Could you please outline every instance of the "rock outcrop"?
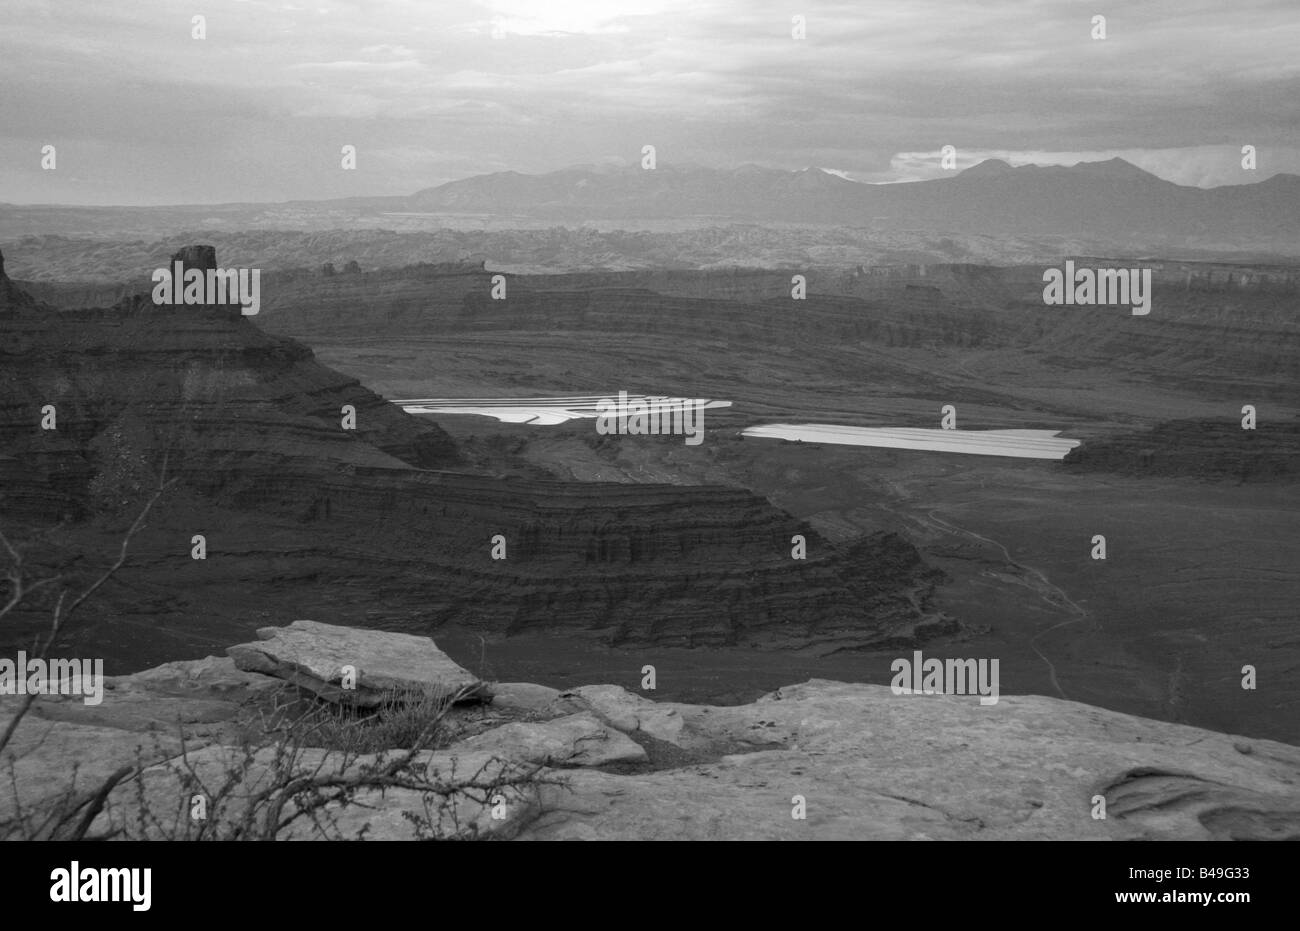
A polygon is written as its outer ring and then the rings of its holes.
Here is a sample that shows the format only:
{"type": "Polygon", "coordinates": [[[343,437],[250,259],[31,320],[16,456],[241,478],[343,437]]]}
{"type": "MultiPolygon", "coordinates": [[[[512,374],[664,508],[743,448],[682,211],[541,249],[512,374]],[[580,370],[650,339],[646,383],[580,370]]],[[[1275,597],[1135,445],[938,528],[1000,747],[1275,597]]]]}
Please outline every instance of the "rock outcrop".
{"type": "Polygon", "coordinates": [[[586,711],[533,722],[517,722],[501,725],[480,735],[469,738],[458,745],[466,751],[496,754],[514,761],[574,766],[597,766],[614,763],[645,762],[649,757],[644,749],[614,725],[604,722],[594,713],[586,711]]]}
{"type": "Polygon", "coordinates": [[[333,702],[371,708],[401,699],[406,695],[433,695],[470,697],[480,690],[481,681],[453,661],[428,638],[399,633],[367,631],[298,619],[287,627],[268,627],[257,630],[260,641],[232,646],[226,651],[238,669],[279,678],[333,702]]]}
{"type": "MultiPolygon", "coordinates": [[[[571,802],[559,798],[522,833],[532,839],[607,839],[626,837],[662,839],[1300,839],[1300,749],[1268,741],[1249,741],[1038,696],[1004,696],[996,706],[984,707],[969,697],[894,695],[887,687],[812,680],[739,707],[657,706],[648,718],[662,740],[698,751],[720,748],[723,755],[706,765],[654,772],[636,778],[600,773],[575,773],[568,784],[571,802]],[[790,817],[795,795],[807,803],[807,821],[790,817]],[[1096,795],[1107,800],[1106,819],[1093,818],[1096,795]]],[[[597,702],[627,724],[626,709],[639,706],[634,695],[613,703],[606,687],[597,702]]],[[[645,722],[646,708],[634,715],[645,722]]]]}
{"type": "MultiPolygon", "coordinates": [[[[293,823],[282,837],[488,836],[551,839],[1300,839],[1300,747],[1241,738],[1038,696],[1004,696],[992,707],[964,695],[896,695],[887,687],[812,680],[738,707],[659,703],[608,684],[560,692],[522,682],[497,686],[503,707],[457,706],[448,713],[453,743],[415,755],[412,771],[446,794],[422,792],[404,783],[384,790],[363,785],[351,802],[329,806],[329,832],[314,832],[309,821],[293,823]],[[1096,817],[1099,797],[1105,800],[1105,818],[1096,817]]],[[[307,746],[296,749],[291,770],[271,746],[250,750],[210,726],[214,717],[232,721],[282,681],[237,670],[228,658],[176,663],[112,681],[104,704],[93,710],[68,697],[40,699],[0,764],[14,770],[19,798],[29,811],[53,805],[66,783],[69,759],[80,760],[79,785],[90,786],[123,763],[136,768],[112,793],[95,829],[132,837],[140,798],[160,817],[142,836],[162,836],[185,827],[195,784],[219,786],[232,770],[240,773],[221,815],[235,826],[261,792],[291,771],[340,780],[382,767],[405,749],[358,755],[307,746]],[[176,699],[209,703],[204,722],[158,723],[176,699]],[[161,710],[145,731],[133,706],[152,702],[161,710]],[[182,767],[180,736],[188,738],[182,767]]],[[[355,647],[380,654],[393,643],[389,634],[351,630],[355,647]]],[[[13,817],[14,802],[6,779],[0,822],[13,817]]],[[[13,709],[16,697],[0,698],[0,723],[13,709]]]]}

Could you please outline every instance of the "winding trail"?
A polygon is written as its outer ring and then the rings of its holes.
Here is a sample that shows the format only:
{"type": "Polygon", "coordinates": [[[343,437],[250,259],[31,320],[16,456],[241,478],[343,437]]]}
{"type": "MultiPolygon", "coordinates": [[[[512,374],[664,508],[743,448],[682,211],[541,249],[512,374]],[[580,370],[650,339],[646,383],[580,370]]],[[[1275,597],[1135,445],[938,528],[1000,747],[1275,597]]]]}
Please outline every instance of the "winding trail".
{"type": "Polygon", "coordinates": [[[1054,631],[1087,619],[1088,613],[1068,596],[1063,589],[1051,582],[1040,570],[1019,562],[1012,557],[1008,549],[1000,542],[954,524],[937,516],[933,508],[926,515],[927,520],[942,531],[993,546],[1000,550],[1006,563],[1023,574],[1029,587],[1037,592],[1042,599],[1055,608],[1068,608],[1075,616],[1062,621],[1036,634],[1029,642],[1029,646],[1047,666],[1052,686],[1063,699],[1068,698],[1060,684],[1055,666],[1037,645],[1039,640],[1054,631]]]}
{"type": "MultiPolygon", "coordinates": [[[[884,506],[889,511],[900,517],[914,521],[924,528],[991,546],[1000,551],[1006,564],[1019,572],[1024,583],[1054,608],[1068,610],[1073,615],[1042,631],[1031,638],[1028,645],[1046,666],[1052,686],[1060,697],[1069,700],[1060,683],[1055,665],[1038,646],[1038,641],[1054,631],[1080,622],[1088,617],[1088,612],[1071,599],[1064,590],[1052,583],[1042,571],[1022,563],[1013,558],[1007,547],[998,541],[957,525],[937,515],[937,509],[931,509],[922,514],[903,512],[884,506]]],[[[899,502],[906,503],[913,497],[901,482],[889,481],[885,484],[899,502]]]]}

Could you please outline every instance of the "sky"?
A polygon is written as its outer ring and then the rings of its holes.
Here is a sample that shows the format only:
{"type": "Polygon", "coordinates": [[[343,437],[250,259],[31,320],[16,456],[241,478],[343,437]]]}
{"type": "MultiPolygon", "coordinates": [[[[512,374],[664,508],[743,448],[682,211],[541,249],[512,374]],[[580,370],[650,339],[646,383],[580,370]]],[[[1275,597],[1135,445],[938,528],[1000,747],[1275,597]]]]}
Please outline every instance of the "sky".
{"type": "Polygon", "coordinates": [[[814,165],[863,182],[901,182],[941,176],[941,147],[953,145],[960,168],[994,156],[1018,164],[1069,164],[1119,155],[1170,181],[1201,186],[1259,182],[1280,171],[1300,174],[1300,0],[926,0],[819,2],[752,0],[492,0],[446,3],[435,0],[126,0],[3,0],[0,17],[0,202],[140,205],[266,201],[407,193],[476,174],[507,170],[536,173],[589,163],[638,164],[643,145],[654,144],[658,162],[799,169],[814,165]],[[1256,146],[1257,170],[1241,168],[1243,145],[1256,146]],[[356,146],[356,170],[341,168],[344,145],[356,146]],[[43,146],[54,146],[55,168],[42,169],[43,146]],[[205,37],[194,38],[194,15],[204,16],[205,37]],[[1094,38],[1097,15],[1105,16],[1105,39],[1094,38]],[[795,17],[803,17],[804,38],[794,38],[795,17]]]}

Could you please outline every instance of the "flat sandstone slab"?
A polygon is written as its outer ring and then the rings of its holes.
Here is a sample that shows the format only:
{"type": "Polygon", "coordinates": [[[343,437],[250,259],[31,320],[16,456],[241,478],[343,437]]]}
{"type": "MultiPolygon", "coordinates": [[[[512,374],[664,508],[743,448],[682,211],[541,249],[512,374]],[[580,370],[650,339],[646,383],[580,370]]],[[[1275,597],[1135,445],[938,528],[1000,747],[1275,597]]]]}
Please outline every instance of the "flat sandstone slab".
{"type": "Polygon", "coordinates": [[[397,692],[418,695],[430,693],[451,694],[481,686],[479,679],[447,657],[428,637],[323,624],[307,620],[296,620],[287,627],[268,627],[257,630],[260,641],[232,646],[226,650],[238,669],[281,678],[337,703],[376,707],[397,692]],[[345,665],[356,669],[356,689],[342,688],[345,665]]]}
{"type": "Polygon", "coordinates": [[[544,722],[519,722],[502,725],[453,746],[450,751],[466,750],[492,752],[510,760],[568,766],[597,766],[619,762],[645,762],[648,754],[640,745],[614,727],[606,725],[592,712],[585,712],[558,717],[544,722]]]}
{"type": "Polygon", "coordinates": [[[598,717],[615,727],[655,728],[671,743],[725,753],[713,763],[627,775],[586,769],[570,771],[562,790],[549,786],[542,794],[542,814],[519,833],[521,839],[751,840],[756,839],[884,840],[961,839],[1267,840],[1300,838],[1300,748],[1271,741],[1237,737],[1041,696],[1003,696],[996,706],[981,706],[972,695],[896,695],[886,686],[812,680],[780,689],[744,706],[706,706],[649,701],[614,686],[591,686],[564,693],[588,704],[598,717]],[[1096,816],[1098,795],[1106,800],[1105,819],[1096,816]],[[799,796],[805,817],[792,817],[799,796]]]}

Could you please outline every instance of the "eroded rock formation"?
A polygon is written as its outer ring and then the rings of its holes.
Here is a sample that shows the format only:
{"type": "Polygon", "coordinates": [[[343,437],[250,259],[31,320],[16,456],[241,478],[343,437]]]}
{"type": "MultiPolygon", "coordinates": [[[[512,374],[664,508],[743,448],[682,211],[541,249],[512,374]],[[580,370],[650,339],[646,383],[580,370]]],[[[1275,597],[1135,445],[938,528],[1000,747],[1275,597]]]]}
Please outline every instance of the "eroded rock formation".
{"type": "MultiPolygon", "coordinates": [[[[855,646],[912,631],[937,577],[901,539],[841,550],[752,492],[721,486],[587,484],[536,479],[466,465],[448,434],[316,362],[310,349],[295,340],[269,335],[245,317],[204,307],[157,306],[140,294],[110,308],[58,311],[18,295],[1,318],[0,449],[7,482],[0,516],[38,526],[69,518],[62,549],[37,558],[77,563],[76,553],[98,552],[162,479],[179,479],[152,513],[116,586],[103,593],[104,626],[95,628],[110,661],[143,665],[251,635],[258,615],[300,610],[328,621],[364,615],[392,629],[426,633],[450,622],[497,635],[533,629],[561,629],[613,642],[685,646],[742,643],[776,647],[821,642],[855,646]],[[790,559],[790,539],[798,532],[808,540],[808,559],[790,559]],[[58,415],[55,428],[42,429],[42,410],[50,404],[58,415]],[[195,535],[204,537],[206,559],[192,559],[195,535]],[[493,538],[505,540],[505,558],[493,558],[493,538]]],[[[182,260],[215,263],[210,251],[181,251],[182,260]]],[[[38,601],[28,619],[40,623],[38,601]]]]}

